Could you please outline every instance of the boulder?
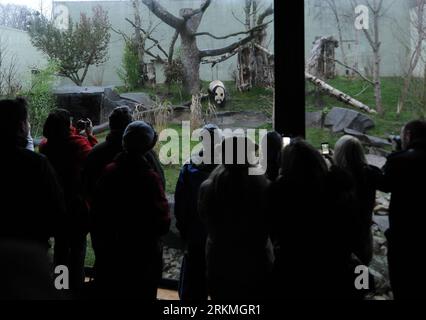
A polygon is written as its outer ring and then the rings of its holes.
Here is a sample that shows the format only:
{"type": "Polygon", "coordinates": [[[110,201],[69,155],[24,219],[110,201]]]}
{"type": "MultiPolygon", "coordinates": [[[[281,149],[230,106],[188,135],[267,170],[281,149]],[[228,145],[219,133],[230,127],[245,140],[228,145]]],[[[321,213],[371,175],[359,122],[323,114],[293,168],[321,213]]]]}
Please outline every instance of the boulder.
{"type": "Polygon", "coordinates": [[[366,159],[368,163],[369,164],[375,166],[379,168],[381,168],[385,165],[386,161],[386,159],[385,157],[372,154],[368,154],[366,155],[366,159]]]}
{"type": "Polygon", "coordinates": [[[58,106],[68,110],[72,113],[73,117],[77,120],[84,118],[90,118],[96,126],[108,121],[108,117],[110,113],[114,108],[125,105],[134,110],[137,105],[142,105],[144,108],[149,109],[153,107],[154,103],[150,98],[148,94],[140,92],[136,93],[125,93],[120,95],[115,91],[113,86],[99,87],[62,86],[54,89],[53,93],[56,97],[58,106]]]}
{"type": "Polygon", "coordinates": [[[334,107],[327,115],[325,119],[324,125],[331,128],[334,133],[342,132],[346,129],[350,129],[358,131],[364,133],[369,129],[374,127],[375,125],[374,121],[366,115],[356,111],[349,109],[337,107],[334,107]]]}
{"type": "Polygon", "coordinates": [[[306,112],[305,118],[306,122],[306,127],[309,128],[322,128],[323,124],[323,113],[322,111],[319,111],[315,112],[306,112]]]}
{"type": "Polygon", "coordinates": [[[346,127],[343,131],[345,134],[350,135],[356,137],[363,143],[370,146],[382,148],[385,147],[391,147],[392,145],[388,140],[381,138],[373,136],[367,135],[359,131],[347,128],[346,127]]]}
{"type": "Polygon", "coordinates": [[[141,92],[134,92],[130,93],[124,93],[119,96],[122,99],[131,101],[144,106],[147,109],[153,108],[154,104],[154,103],[148,94],[141,92]]]}

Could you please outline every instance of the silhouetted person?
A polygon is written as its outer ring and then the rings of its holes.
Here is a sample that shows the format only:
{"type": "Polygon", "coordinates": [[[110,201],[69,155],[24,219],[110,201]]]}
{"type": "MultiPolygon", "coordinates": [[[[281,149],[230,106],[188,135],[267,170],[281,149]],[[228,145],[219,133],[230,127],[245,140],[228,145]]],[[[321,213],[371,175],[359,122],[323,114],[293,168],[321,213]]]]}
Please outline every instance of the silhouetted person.
{"type": "Polygon", "coordinates": [[[317,150],[303,140],[295,139],[283,150],[280,176],[271,186],[269,192],[269,210],[271,231],[276,247],[276,257],[274,269],[273,286],[274,298],[325,299],[352,298],[354,282],[351,278],[353,271],[350,267],[351,249],[347,233],[350,215],[348,211],[353,204],[352,195],[353,185],[349,179],[333,171],[329,173],[325,160],[317,150]]]}
{"type": "MultiPolygon", "coordinates": [[[[279,133],[274,131],[275,132],[268,132],[264,139],[266,139],[267,151],[263,156],[267,156],[266,163],[267,166],[265,176],[271,181],[275,181],[279,175],[279,171],[281,162],[281,154],[283,146],[283,138],[279,133]]],[[[263,141],[262,144],[263,146],[263,141]]]]}
{"type": "Polygon", "coordinates": [[[45,138],[41,143],[38,150],[47,157],[53,166],[58,176],[61,185],[64,191],[68,220],[66,224],[67,228],[67,234],[63,237],[55,239],[54,258],[55,264],[68,266],[70,273],[70,287],[73,289],[80,289],[84,282],[84,263],[86,251],[86,238],[88,231],[88,207],[83,194],[82,173],[84,163],[89,153],[97,142],[96,138],[92,135],[93,129],[91,126],[86,127],[86,137],[78,134],[76,129],[72,126],[70,113],[62,109],[58,109],[50,113],[44,125],[43,134],[45,138]]]}
{"type": "Polygon", "coordinates": [[[19,241],[0,241],[0,300],[54,300],[64,298],[64,295],[54,287],[54,279],[51,275],[51,268],[47,256],[45,248],[37,244],[19,241]]]}
{"type": "Polygon", "coordinates": [[[349,173],[355,185],[356,205],[355,215],[350,223],[353,245],[352,243],[353,253],[360,259],[365,266],[370,264],[373,254],[373,239],[371,230],[373,211],[376,200],[376,192],[383,182],[383,174],[379,168],[369,165],[366,159],[363,147],[357,138],[350,136],[344,136],[337,141],[335,147],[333,160],[335,165],[349,173]]]}
{"type": "Polygon", "coordinates": [[[160,238],[168,232],[170,223],[169,207],[159,175],[151,168],[144,155],[154,147],[157,141],[157,136],[153,128],[144,122],[136,121],[128,126],[123,136],[123,152],[106,169],[98,184],[93,201],[92,216],[93,225],[91,234],[96,258],[96,274],[95,283],[101,298],[127,298],[155,300],[157,292],[158,285],[162,275],[162,244],[160,238]]]}
{"type": "Polygon", "coordinates": [[[202,136],[207,135],[208,138],[202,140],[203,148],[198,154],[194,154],[189,160],[181,169],[175,192],[175,202],[174,213],[176,217],[176,224],[182,238],[186,246],[186,252],[183,259],[180,278],[179,293],[180,299],[184,301],[202,301],[208,298],[205,261],[205,255],[206,231],[204,225],[201,220],[197,209],[199,190],[202,183],[208,178],[212,171],[216,168],[214,156],[215,146],[222,142],[222,135],[220,129],[215,125],[209,124],[204,127],[202,131],[202,136]]]}
{"type": "Polygon", "coordinates": [[[43,246],[47,250],[50,246],[48,241],[50,237],[59,235],[64,222],[64,216],[65,212],[63,194],[53,169],[46,158],[26,149],[28,142],[28,113],[26,101],[18,98],[17,100],[0,100],[0,135],[2,139],[2,149],[0,160],[2,190],[0,194],[0,202],[2,206],[0,217],[0,239],[26,241],[43,246]]]}
{"type": "Polygon", "coordinates": [[[384,191],[392,192],[389,211],[390,227],[386,234],[388,241],[388,256],[390,279],[395,299],[413,299],[426,298],[425,288],[426,284],[425,264],[422,254],[426,243],[424,235],[424,227],[426,223],[425,209],[426,181],[426,121],[412,121],[405,126],[402,131],[402,151],[390,154],[384,167],[385,180],[384,191]]]}
{"type": "Polygon", "coordinates": [[[237,157],[238,151],[245,150],[237,147],[239,143],[241,148],[253,143],[245,137],[231,137],[224,140],[221,147],[223,162],[201,186],[198,210],[206,226],[208,235],[206,247],[206,263],[209,294],[213,300],[254,300],[266,298],[268,277],[272,267],[272,248],[269,241],[265,209],[265,192],[269,183],[264,175],[249,175],[249,169],[253,160],[253,153],[247,152],[245,157],[237,157]],[[227,149],[227,145],[233,147],[232,153],[227,149]],[[237,159],[243,160],[241,164],[237,164],[237,159]],[[229,159],[225,163],[225,158],[229,159]]]}
{"type": "MultiPolygon", "coordinates": [[[[90,153],[87,159],[84,172],[85,187],[89,198],[93,195],[97,182],[106,166],[113,161],[116,156],[123,151],[122,144],[122,140],[123,134],[127,126],[131,123],[133,118],[130,108],[126,106],[114,108],[109,117],[109,122],[110,132],[106,138],[105,142],[96,145],[90,153]]],[[[149,151],[145,156],[153,168],[160,176],[163,182],[163,186],[165,186],[164,173],[154,152],[155,151],[149,151]]]]}

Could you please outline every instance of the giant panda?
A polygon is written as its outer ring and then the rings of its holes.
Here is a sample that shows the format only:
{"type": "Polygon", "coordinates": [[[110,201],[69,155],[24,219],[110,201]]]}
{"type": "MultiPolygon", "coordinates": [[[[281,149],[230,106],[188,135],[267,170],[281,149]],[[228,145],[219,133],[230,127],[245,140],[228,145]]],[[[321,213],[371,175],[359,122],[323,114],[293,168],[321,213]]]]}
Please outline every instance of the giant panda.
{"type": "Polygon", "coordinates": [[[212,81],[209,85],[209,91],[208,89],[210,99],[211,101],[216,107],[223,108],[225,107],[227,95],[226,88],[223,82],[219,80],[214,80],[216,81],[212,81]]]}

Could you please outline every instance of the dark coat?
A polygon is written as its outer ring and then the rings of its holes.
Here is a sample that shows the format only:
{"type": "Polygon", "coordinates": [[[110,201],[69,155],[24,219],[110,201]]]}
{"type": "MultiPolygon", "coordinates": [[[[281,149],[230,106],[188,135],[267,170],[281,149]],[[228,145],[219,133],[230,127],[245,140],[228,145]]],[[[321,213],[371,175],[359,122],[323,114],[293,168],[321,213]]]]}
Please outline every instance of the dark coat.
{"type": "Polygon", "coordinates": [[[197,165],[190,162],[184,165],[181,170],[176,187],[175,194],[175,202],[174,213],[176,217],[176,224],[181,236],[188,246],[195,249],[204,251],[206,236],[205,227],[199,216],[197,205],[198,207],[199,190],[201,185],[209,176],[216,167],[215,165],[197,165]]]}
{"type": "Polygon", "coordinates": [[[0,215],[0,239],[25,240],[47,247],[49,237],[56,236],[63,232],[62,228],[65,220],[64,200],[62,190],[52,167],[45,157],[28,150],[13,147],[3,149],[0,159],[2,190],[0,194],[0,200],[3,208],[0,215]]]}
{"type": "Polygon", "coordinates": [[[262,299],[266,298],[269,273],[272,268],[273,257],[267,228],[265,195],[268,184],[267,179],[263,176],[248,176],[248,169],[230,169],[220,166],[213,172],[211,177],[203,183],[200,189],[199,212],[206,226],[208,235],[206,250],[207,276],[210,295],[214,300],[239,300],[262,299]]]}
{"type": "Polygon", "coordinates": [[[105,289],[114,296],[155,298],[156,290],[161,272],[161,244],[160,237],[168,232],[170,224],[169,207],[160,178],[143,157],[131,156],[122,152],[114,162],[107,166],[105,173],[100,179],[93,199],[92,218],[92,238],[96,259],[96,280],[100,287],[105,289]]]}
{"type": "Polygon", "coordinates": [[[88,230],[88,207],[83,191],[82,174],[85,162],[92,148],[98,142],[94,136],[90,136],[87,138],[77,134],[74,129],[66,140],[56,141],[50,141],[46,139],[42,141],[39,147],[39,152],[47,157],[55,170],[56,174],[64,192],[66,207],[70,220],[67,224],[69,228],[70,235],[78,233],[83,234],[87,234],[88,230]]]}
{"type": "Polygon", "coordinates": [[[426,275],[424,271],[426,266],[421,254],[426,244],[424,233],[426,222],[426,211],[425,207],[426,191],[426,142],[413,144],[409,150],[390,155],[384,167],[384,191],[392,192],[389,211],[390,227],[386,234],[388,241],[388,255],[391,283],[396,298],[425,298],[426,275]]]}
{"type": "Polygon", "coordinates": [[[372,226],[373,210],[376,204],[376,191],[381,188],[383,181],[383,173],[379,168],[369,165],[365,165],[357,172],[351,172],[350,174],[355,184],[356,208],[355,214],[350,225],[350,229],[352,232],[353,246],[353,251],[365,265],[369,264],[373,255],[373,243],[371,227],[372,226]]]}
{"type": "Polygon", "coordinates": [[[273,292],[276,299],[286,298],[309,299],[327,299],[352,298],[353,286],[351,263],[351,241],[348,231],[354,203],[354,183],[346,173],[334,167],[326,178],[318,180],[316,184],[311,181],[291,181],[282,176],[270,185],[268,194],[270,207],[268,211],[271,233],[275,243],[276,251],[273,292]]]}
{"type": "MultiPolygon", "coordinates": [[[[96,185],[106,166],[112,162],[116,157],[119,154],[123,151],[122,144],[122,132],[112,132],[107,136],[105,141],[95,146],[89,154],[87,158],[83,174],[84,183],[87,196],[89,199],[94,195],[96,185]]],[[[154,151],[150,151],[145,156],[147,160],[160,177],[164,188],[165,186],[165,179],[163,170],[156,155],[155,155],[154,151]]]]}
{"type": "Polygon", "coordinates": [[[186,245],[186,251],[182,265],[179,290],[180,299],[186,301],[203,301],[207,300],[207,291],[205,259],[205,248],[207,233],[204,225],[200,218],[197,207],[200,187],[203,182],[207,179],[216,166],[203,164],[197,165],[190,161],[182,167],[176,187],[174,212],[176,219],[176,225],[186,245]]]}

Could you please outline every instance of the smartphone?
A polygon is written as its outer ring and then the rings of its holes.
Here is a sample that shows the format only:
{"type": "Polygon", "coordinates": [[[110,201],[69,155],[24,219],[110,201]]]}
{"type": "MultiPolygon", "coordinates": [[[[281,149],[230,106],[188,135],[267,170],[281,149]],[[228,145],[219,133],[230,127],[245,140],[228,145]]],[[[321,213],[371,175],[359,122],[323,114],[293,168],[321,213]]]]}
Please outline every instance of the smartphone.
{"type": "Polygon", "coordinates": [[[288,144],[289,146],[291,142],[291,138],[289,137],[283,137],[283,146],[284,148],[288,146],[288,144]]]}
{"type": "Polygon", "coordinates": [[[322,143],[321,146],[321,150],[323,155],[330,155],[330,152],[329,143],[322,143]]]}

